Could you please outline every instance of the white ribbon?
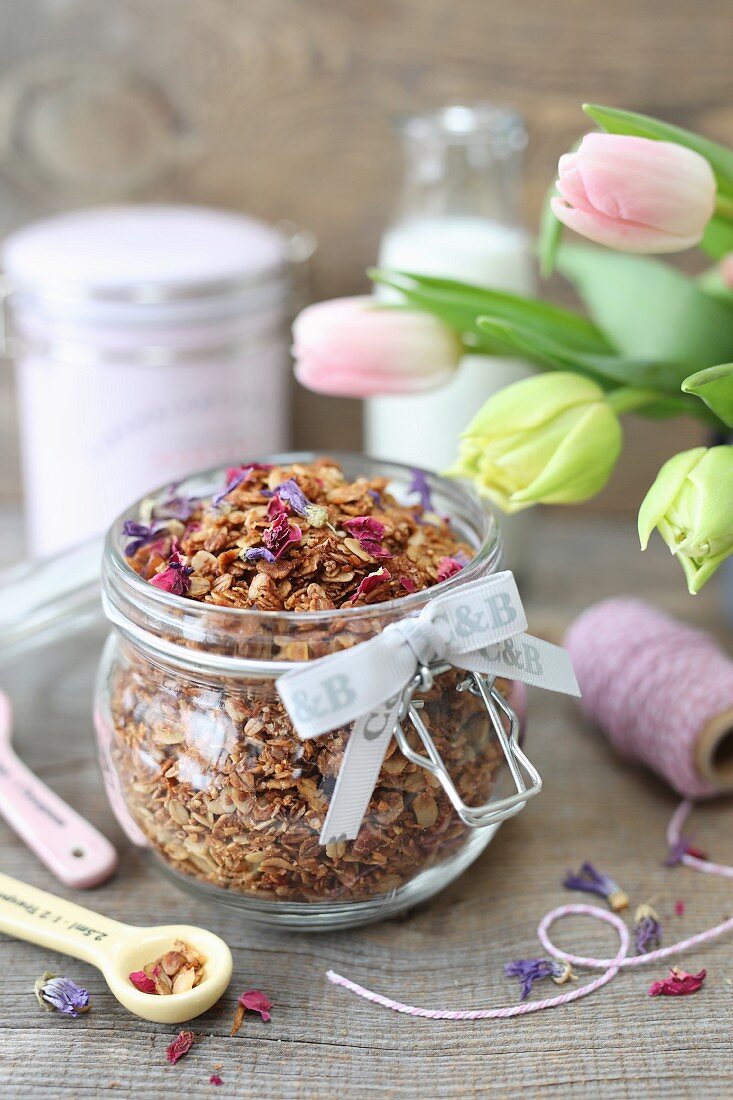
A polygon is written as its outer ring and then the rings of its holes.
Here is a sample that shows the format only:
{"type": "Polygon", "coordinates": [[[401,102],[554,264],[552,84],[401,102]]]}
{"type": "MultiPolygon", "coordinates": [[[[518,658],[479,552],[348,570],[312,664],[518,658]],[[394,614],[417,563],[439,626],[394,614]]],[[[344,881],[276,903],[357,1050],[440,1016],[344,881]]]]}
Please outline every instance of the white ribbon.
{"type": "Polygon", "coordinates": [[[438,660],[466,670],[492,676],[501,676],[572,695],[580,694],[568,654],[561,648],[526,634],[526,618],[512,573],[507,571],[458,586],[451,592],[433,599],[417,616],[388,625],[381,634],[350,649],[320,659],[284,674],[277,681],[277,690],[300,739],[307,740],[354,722],[320,838],[322,844],[357,836],[396,725],[402,693],[420,667],[438,660]]]}

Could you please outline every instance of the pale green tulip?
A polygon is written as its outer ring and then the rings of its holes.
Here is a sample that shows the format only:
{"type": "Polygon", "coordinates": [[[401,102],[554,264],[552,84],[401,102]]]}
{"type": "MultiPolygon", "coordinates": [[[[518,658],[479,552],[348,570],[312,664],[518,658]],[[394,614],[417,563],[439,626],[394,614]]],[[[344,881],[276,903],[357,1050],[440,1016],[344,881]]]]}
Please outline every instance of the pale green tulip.
{"type": "Polygon", "coordinates": [[[670,550],[678,559],[684,570],[690,593],[696,594],[720,565],[733,551],[733,446],[718,446],[708,449],[700,447],[677,454],[664,464],[644,500],[639,511],[638,526],[642,550],[646,549],[651,534],[656,527],[670,550]]]}
{"type": "Polygon", "coordinates": [[[534,376],[503,389],[488,400],[462,435],[458,462],[449,472],[452,476],[469,478],[481,494],[487,496],[506,513],[514,513],[538,503],[575,503],[589,499],[605,485],[617,461],[623,439],[618,418],[595,383],[573,372],[552,372],[534,376]]]}

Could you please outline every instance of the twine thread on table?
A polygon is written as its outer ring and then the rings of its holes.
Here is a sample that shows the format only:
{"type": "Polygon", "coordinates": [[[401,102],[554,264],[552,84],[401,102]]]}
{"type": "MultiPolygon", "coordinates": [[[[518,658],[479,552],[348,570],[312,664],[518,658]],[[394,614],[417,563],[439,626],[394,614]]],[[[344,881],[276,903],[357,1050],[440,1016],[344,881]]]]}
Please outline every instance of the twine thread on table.
{"type": "Polygon", "coordinates": [[[565,640],[582,692],[582,710],[601,728],[621,756],[643,762],[686,799],[710,798],[719,793],[721,788],[700,774],[694,753],[705,725],[733,707],[733,663],[711,635],[680,622],[639,599],[620,598],[602,601],[582,613],[569,628],[565,640]]]}
{"type": "MultiPolygon", "coordinates": [[[[622,968],[640,966],[681,952],[716,939],[733,929],[733,918],[728,918],[712,928],[687,938],[675,944],[636,956],[629,956],[630,935],[626,924],[616,913],[585,904],[570,904],[557,907],[544,916],[538,927],[538,938],[546,952],[559,961],[592,969],[603,969],[603,974],[588,983],[552,997],[499,1008],[468,1010],[429,1009],[406,1004],[368,989],[331,970],[326,971],[328,980],[375,1004],[406,1015],[431,1019],[458,1020],[498,1019],[519,1016],[570,1003],[590,994],[612,981],[622,968]],[[619,948],[615,957],[608,959],[580,956],[563,951],[552,943],[548,933],[553,924],[561,918],[574,915],[590,916],[614,927],[619,936],[619,948]]],[[[733,867],[716,863],[686,854],[682,858],[682,864],[700,872],[733,878],[733,867]]],[[[668,824],[667,837],[670,847],[679,842],[681,828],[693,807],[692,801],[683,801],[668,824]]]]}

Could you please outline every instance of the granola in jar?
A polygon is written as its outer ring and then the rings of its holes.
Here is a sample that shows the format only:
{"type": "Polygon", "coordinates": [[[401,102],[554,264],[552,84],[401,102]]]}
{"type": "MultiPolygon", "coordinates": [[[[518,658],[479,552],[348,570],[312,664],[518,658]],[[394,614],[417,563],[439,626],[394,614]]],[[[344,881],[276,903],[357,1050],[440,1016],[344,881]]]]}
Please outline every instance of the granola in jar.
{"type": "MultiPolygon", "coordinates": [[[[437,779],[391,744],[357,839],[320,846],[319,836],[350,732],[343,727],[313,741],[299,741],[275,691],[274,677],[286,667],[358,644],[428,602],[433,588],[496,569],[499,550],[494,523],[462,489],[433,476],[354,458],[348,470],[331,458],[237,466],[207,480],[145,500],[112,529],[108,542],[105,587],[108,609],[119,628],[105,658],[97,710],[105,769],[130,817],[169,872],[233,901],[321,907],[394,898],[433,867],[450,868],[472,844],[476,854],[484,846],[458,818],[437,779]]],[[[450,669],[419,697],[422,717],[462,798],[472,805],[485,802],[494,790],[503,758],[481,701],[460,687],[465,674],[450,669]]]]}

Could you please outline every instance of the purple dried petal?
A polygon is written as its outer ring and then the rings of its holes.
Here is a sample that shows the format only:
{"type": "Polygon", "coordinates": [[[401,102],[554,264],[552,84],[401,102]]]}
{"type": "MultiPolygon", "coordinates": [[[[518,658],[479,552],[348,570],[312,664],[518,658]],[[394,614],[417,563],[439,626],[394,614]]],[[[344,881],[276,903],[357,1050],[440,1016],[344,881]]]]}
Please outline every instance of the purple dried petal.
{"type": "Polygon", "coordinates": [[[212,498],[212,502],[214,506],[218,506],[228,495],[250,476],[255,467],[251,465],[246,467],[230,467],[227,471],[227,484],[224,490],[212,498]]]}
{"type": "Polygon", "coordinates": [[[666,859],[664,861],[664,865],[669,867],[679,865],[682,861],[683,856],[690,855],[698,859],[707,860],[708,855],[692,843],[692,838],[686,837],[679,837],[677,841],[670,845],[666,859]]]}
{"type": "Polygon", "coordinates": [[[634,921],[635,942],[638,954],[645,954],[652,950],[661,946],[662,929],[658,915],[650,905],[642,905],[637,908],[634,921]]]}
{"type": "Polygon", "coordinates": [[[90,1007],[90,995],[88,991],[80,987],[69,978],[49,976],[46,980],[41,980],[36,984],[38,997],[48,1005],[61,1012],[74,1018],[88,1011],[90,1007]]]}
{"type": "Polygon", "coordinates": [[[245,556],[247,561],[251,562],[259,560],[263,560],[271,564],[276,561],[276,557],[271,551],[264,547],[255,547],[245,550],[245,556]]]}
{"type": "Polygon", "coordinates": [[[433,507],[431,491],[426,474],[421,469],[412,469],[412,479],[408,487],[408,492],[417,494],[420,498],[420,502],[424,512],[433,512],[433,507]]]}
{"type": "Polygon", "coordinates": [[[577,874],[569,871],[563,883],[565,888],[572,889],[594,894],[607,900],[614,911],[620,911],[628,906],[628,897],[610,877],[598,872],[590,862],[584,862],[577,874]]]}
{"type": "Polygon", "coordinates": [[[148,526],[128,519],[123,525],[123,534],[133,540],[126,545],[124,553],[128,557],[133,557],[140,548],[156,540],[166,529],[164,525],[158,523],[148,526]]]}
{"type": "Polygon", "coordinates": [[[535,982],[550,977],[567,980],[571,975],[567,965],[554,960],[540,959],[526,959],[524,960],[516,960],[505,965],[504,972],[507,977],[518,977],[521,987],[521,1000],[526,1000],[535,982]]]}
{"type": "Polygon", "coordinates": [[[274,490],[268,490],[264,491],[264,496],[278,495],[281,500],[286,502],[295,514],[305,516],[310,503],[300,487],[294,479],[290,478],[276,487],[274,490]]]}

